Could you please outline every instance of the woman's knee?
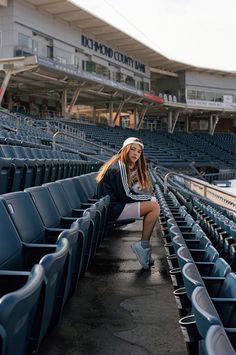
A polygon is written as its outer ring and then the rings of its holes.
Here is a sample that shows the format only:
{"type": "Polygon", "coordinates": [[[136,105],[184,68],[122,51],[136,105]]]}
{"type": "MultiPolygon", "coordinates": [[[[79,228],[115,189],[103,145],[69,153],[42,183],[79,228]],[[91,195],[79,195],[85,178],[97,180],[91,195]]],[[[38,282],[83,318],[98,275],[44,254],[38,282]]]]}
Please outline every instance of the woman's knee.
{"type": "Polygon", "coordinates": [[[154,209],[157,219],[159,217],[160,213],[160,206],[158,202],[156,202],[158,201],[154,202],[153,211],[154,209]]]}
{"type": "Polygon", "coordinates": [[[151,213],[157,218],[159,217],[160,211],[160,207],[158,202],[156,201],[144,201],[146,202],[141,202],[141,215],[144,216],[150,213],[151,213]]]}

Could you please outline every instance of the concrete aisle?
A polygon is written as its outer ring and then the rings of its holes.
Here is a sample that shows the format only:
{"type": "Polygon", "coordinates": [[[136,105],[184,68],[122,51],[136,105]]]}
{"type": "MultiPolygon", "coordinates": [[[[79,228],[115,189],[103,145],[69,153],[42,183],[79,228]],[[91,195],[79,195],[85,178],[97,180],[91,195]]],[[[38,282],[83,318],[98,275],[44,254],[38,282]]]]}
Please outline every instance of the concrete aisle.
{"type": "Polygon", "coordinates": [[[120,230],[114,231],[110,238],[105,239],[86,275],[80,280],[78,288],[64,310],[61,322],[46,338],[40,349],[40,355],[75,355],[79,354],[90,355],[151,355],[186,355],[187,353],[183,337],[178,322],[179,317],[173,293],[173,287],[167,269],[166,257],[161,238],[157,227],[153,234],[152,241],[155,264],[150,270],[142,270],[130,247],[131,243],[141,238],[141,220],[120,230]]]}

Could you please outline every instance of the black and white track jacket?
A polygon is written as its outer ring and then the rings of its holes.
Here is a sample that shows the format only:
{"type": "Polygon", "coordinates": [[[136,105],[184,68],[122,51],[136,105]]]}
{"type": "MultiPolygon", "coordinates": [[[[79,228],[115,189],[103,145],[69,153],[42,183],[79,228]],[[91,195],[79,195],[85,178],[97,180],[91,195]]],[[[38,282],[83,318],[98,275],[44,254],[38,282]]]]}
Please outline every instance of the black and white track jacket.
{"type": "Polygon", "coordinates": [[[133,191],[132,192],[132,188],[133,187],[129,188],[128,183],[126,167],[124,163],[119,161],[110,166],[104,177],[103,181],[98,184],[98,198],[106,195],[110,195],[110,202],[109,220],[116,220],[119,216],[124,208],[125,204],[137,202],[142,201],[146,201],[151,200],[152,195],[144,194],[138,194],[133,191]]]}

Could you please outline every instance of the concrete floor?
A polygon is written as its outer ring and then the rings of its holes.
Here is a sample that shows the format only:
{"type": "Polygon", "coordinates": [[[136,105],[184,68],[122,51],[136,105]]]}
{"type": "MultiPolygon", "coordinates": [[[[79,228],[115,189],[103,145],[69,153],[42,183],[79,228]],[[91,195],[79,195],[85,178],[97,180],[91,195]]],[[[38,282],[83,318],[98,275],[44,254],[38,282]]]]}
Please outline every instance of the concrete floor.
{"type": "Polygon", "coordinates": [[[132,251],[130,247],[131,243],[140,239],[141,233],[142,221],[138,221],[133,224],[119,230],[114,231],[109,237],[105,239],[89,269],[81,280],[74,295],[65,307],[61,321],[46,338],[40,349],[40,355],[118,355],[122,354],[127,355],[187,355],[186,348],[178,322],[179,316],[173,293],[173,287],[168,272],[165,253],[158,226],[153,233],[152,241],[155,264],[150,270],[143,270],[132,251]]]}

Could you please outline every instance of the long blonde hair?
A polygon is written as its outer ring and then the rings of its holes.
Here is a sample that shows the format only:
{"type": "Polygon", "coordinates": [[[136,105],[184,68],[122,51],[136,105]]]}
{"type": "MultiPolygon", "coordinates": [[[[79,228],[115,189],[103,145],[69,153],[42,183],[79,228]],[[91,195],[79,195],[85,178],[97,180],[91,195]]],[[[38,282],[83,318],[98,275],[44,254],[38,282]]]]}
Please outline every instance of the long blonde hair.
{"type": "MultiPolygon", "coordinates": [[[[129,163],[130,163],[128,155],[132,145],[131,143],[118,151],[115,155],[102,165],[96,177],[97,184],[98,182],[99,184],[103,180],[106,173],[110,166],[119,160],[123,162],[124,163],[126,167],[128,183],[129,187],[131,187],[131,171],[129,167],[129,163]]],[[[149,176],[146,161],[144,156],[143,149],[140,156],[140,157],[136,163],[135,164],[135,168],[137,171],[137,178],[139,185],[143,188],[150,189],[152,185],[149,176]]]]}

